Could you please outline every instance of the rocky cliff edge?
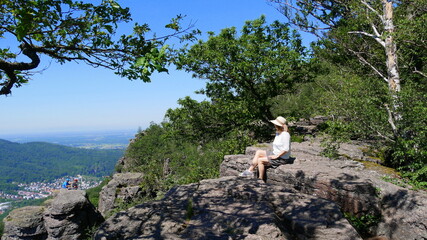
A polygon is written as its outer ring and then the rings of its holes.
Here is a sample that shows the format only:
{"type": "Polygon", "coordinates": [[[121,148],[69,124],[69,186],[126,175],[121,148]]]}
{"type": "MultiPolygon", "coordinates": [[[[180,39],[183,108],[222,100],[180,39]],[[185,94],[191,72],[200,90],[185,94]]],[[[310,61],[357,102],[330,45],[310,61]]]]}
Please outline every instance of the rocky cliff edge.
{"type": "Polygon", "coordinates": [[[239,173],[247,168],[256,150],[262,148],[271,148],[269,144],[249,147],[244,155],[227,155],[221,165],[221,178],[201,181],[196,184],[179,186],[169,191],[162,200],[145,203],[115,214],[102,224],[94,236],[97,240],[120,239],[325,239],[359,239],[406,240],[418,240],[427,239],[427,197],[425,192],[418,192],[389,183],[383,179],[391,173],[378,166],[374,168],[365,166],[362,160],[369,160],[362,150],[365,146],[354,143],[341,145],[340,151],[342,158],[333,160],[321,156],[322,149],[317,138],[301,143],[292,143],[292,153],[295,158],[292,164],[287,164],[275,169],[268,169],[266,183],[258,179],[238,177],[239,173]],[[363,232],[357,231],[344,216],[346,214],[367,224],[363,232]]]}

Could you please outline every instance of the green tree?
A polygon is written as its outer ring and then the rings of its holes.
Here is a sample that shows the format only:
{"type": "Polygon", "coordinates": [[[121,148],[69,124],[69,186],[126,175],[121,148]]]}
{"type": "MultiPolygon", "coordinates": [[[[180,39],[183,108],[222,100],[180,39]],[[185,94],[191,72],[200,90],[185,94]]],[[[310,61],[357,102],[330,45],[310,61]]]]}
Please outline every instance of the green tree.
{"type": "Polygon", "coordinates": [[[415,73],[425,77],[425,63],[421,63],[422,55],[415,54],[411,48],[425,52],[426,48],[422,39],[416,38],[418,30],[425,32],[422,27],[426,22],[426,11],[427,3],[423,1],[402,1],[380,0],[373,1],[357,0],[343,1],[273,0],[269,1],[278,4],[277,6],[290,21],[301,29],[328,40],[323,47],[335,49],[336,53],[353,55],[361,63],[380,79],[388,83],[388,88],[391,96],[390,103],[383,103],[391,117],[388,121],[396,139],[403,133],[396,126],[402,117],[399,107],[403,106],[398,96],[401,89],[401,76],[404,71],[408,77],[408,69],[411,74],[415,73]],[[402,44],[408,48],[399,48],[399,53],[397,50],[402,44]],[[398,68],[398,62],[402,66],[398,68]]]}
{"type": "Polygon", "coordinates": [[[294,83],[308,80],[304,70],[306,51],[302,45],[300,36],[287,25],[276,21],[267,26],[264,15],[258,19],[246,22],[239,35],[234,27],[224,29],[217,35],[210,31],[208,41],[200,41],[189,48],[181,51],[176,59],[177,67],[193,73],[193,76],[207,80],[206,88],[199,92],[206,94],[212,101],[213,105],[220,104],[221,108],[228,109],[238,107],[242,117],[234,120],[233,126],[248,125],[260,120],[266,122],[274,117],[270,110],[271,104],[268,99],[293,91],[294,83]]]}
{"type": "MultiPolygon", "coordinates": [[[[164,123],[165,127],[168,129],[168,133],[174,137],[198,144],[203,144],[210,141],[221,139],[229,133],[235,130],[245,130],[241,125],[247,114],[247,109],[238,102],[236,103],[228,103],[221,99],[214,102],[206,101],[198,102],[188,97],[184,97],[186,98],[178,100],[180,107],[175,109],[168,109],[165,116],[168,121],[164,123]]],[[[247,126],[251,123],[247,122],[247,126]]]]}
{"type": "MultiPolygon", "coordinates": [[[[345,91],[335,91],[339,94],[346,92],[353,96],[359,95],[359,100],[352,103],[344,96],[340,96],[344,106],[353,105],[343,117],[347,117],[353,122],[364,119],[365,127],[360,126],[359,131],[361,135],[380,136],[388,149],[388,164],[405,171],[410,172],[417,180],[426,181],[427,148],[425,143],[424,136],[426,129],[425,124],[419,124],[426,121],[426,115],[422,114],[427,108],[427,104],[425,100],[426,86],[425,81],[427,77],[425,56],[427,49],[424,38],[426,32],[425,27],[427,23],[427,2],[422,0],[407,1],[377,0],[373,1],[357,0],[344,1],[270,0],[275,3],[288,19],[302,30],[316,34],[321,40],[315,50],[317,57],[339,66],[347,71],[339,77],[357,75],[346,79],[364,79],[365,83],[358,81],[349,81],[355,83],[359,82],[359,86],[352,86],[348,83],[343,85],[350,87],[345,91]],[[377,82],[386,82],[387,88],[378,86],[377,82]],[[360,88],[364,85],[367,89],[360,88]],[[382,123],[377,122],[380,118],[382,123]]],[[[346,111],[337,111],[341,113],[346,111]]]]}
{"type": "Polygon", "coordinates": [[[147,40],[146,35],[150,30],[148,25],[135,23],[132,34],[115,37],[119,22],[131,22],[131,16],[128,8],[122,8],[115,0],[104,0],[98,5],[81,1],[67,0],[0,0],[0,38],[5,38],[11,46],[0,49],[0,95],[9,95],[13,86],[18,87],[30,80],[32,74],[30,70],[36,69],[39,65],[41,60],[40,55],[45,55],[61,64],[71,61],[82,62],[94,67],[101,67],[113,70],[117,74],[132,80],[139,79],[149,82],[149,77],[153,71],[163,72],[168,70],[165,67],[168,59],[164,43],[170,36],[185,32],[180,26],[181,15],[174,19],[166,27],[172,29],[171,35],[147,40]],[[21,55],[28,57],[29,61],[21,61],[21,55]]]}
{"type": "Polygon", "coordinates": [[[209,142],[203,140],[203,144],[195,144],[192,138],[184,138],[183,135],[178,136],[170,129],[170,122],[161,125],[153,124],[137,136],[137,137],[129,146],[125,155],[127,159],[127,170],[140,172],[144,172],[144,178],[143,187],[147,193],[148,197],[154,197],[176,185],[181,184],[186,184],[209,178],[213,178],[219,176],[219,167],[225,155],[241,153],[247,146],[254,142],[246,135],[242,135],[237,131],[228,132],[219,138],[210,140],[209,142]]]}

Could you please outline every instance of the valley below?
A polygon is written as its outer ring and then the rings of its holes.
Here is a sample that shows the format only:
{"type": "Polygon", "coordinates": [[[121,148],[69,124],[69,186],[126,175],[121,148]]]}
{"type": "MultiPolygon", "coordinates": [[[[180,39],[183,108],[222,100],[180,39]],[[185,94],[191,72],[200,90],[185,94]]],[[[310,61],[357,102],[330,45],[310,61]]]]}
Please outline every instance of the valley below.
{"type": "Polygon", "coordinates": [[[117,160],[122,157],[132,135],[131,131],[122,131],[120,132],[96,132],[74,133],[40,134],[18,135],[0,135],[0,219],[4,218],[12,209],[24,206],[37,204],[61,189],[61,185],[67,178],[71,180],[78,179],[79,189],[84,190],[98,186],[105,178],[112,174],[117,160]]]}

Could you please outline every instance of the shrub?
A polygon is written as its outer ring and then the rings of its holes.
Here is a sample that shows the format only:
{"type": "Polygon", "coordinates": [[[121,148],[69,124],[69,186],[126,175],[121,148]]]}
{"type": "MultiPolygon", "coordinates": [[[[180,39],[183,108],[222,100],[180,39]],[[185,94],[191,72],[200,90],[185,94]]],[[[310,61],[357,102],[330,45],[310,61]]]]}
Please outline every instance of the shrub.
{"type": "Polygon", "coordinates": [[[106,178],[97,186],[93,188],[87,189],[86,192],[88,196],[89,201],[97,208],[99,203],[99,199],[100,191],[101,191],[103,186],[104,186],[109,183],[110,178],[106,178]]]}
{"type": "Polygon", "coordinates": [[[131,171],[144,172],[144,179],[142,187],[152,199],[176,185],[192,183],[205,179],[218,177],[219,173],[219,167],[223,159],[224,155],[242,153],[247,146],[254,143],[246,132],[235,130],[227,133],[219,139],[212,139],[201,144],[196,144],[192,141],[186,141],[182,137],[176,138],[160,125],[152,124],[148,129],[129,146],[126,154],[126,158],[133,159],[131,171]]]}
{"type": "Polygon", "coordinates": [[[0,238],[1,238],[4,232],[4,223],[1,219],[0,224],[0,238]]]}
{"type": "Polygon", "coordinates": [[[381,216],[369,215],[370,214],[359,216],[355,216],[349,213],[345,213],[344,216],[348,219],[350,223],[357,231],[363,238],[372,237],[372,228],[378,225],[381,219],[381,216]]]}

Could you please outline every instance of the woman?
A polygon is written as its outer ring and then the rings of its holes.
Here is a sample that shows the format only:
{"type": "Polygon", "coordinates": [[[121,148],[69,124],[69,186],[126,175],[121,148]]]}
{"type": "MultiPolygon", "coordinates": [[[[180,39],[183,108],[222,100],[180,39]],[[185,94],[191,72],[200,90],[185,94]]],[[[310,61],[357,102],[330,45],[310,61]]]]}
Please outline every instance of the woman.
{"type": "Polygon", "coordinates": [[[270,166],[274,168],[286,163],[287,159],[289,159],[290,155],[291,144],[290,137],[286,123],[286,119],[280,116],[274,120],[270,120],[274,125],[276,129],[276,135],[273,142],[273,152],[268,153],[264,150],[257,150],[253,159],[251,165],[248,170],[246,170],[239,175],[242,176],[248,176],[253,177],[255,168],[258,167],[259,173],[259,179],[264,179],[265,169],[266,166],[270,166]]]}

